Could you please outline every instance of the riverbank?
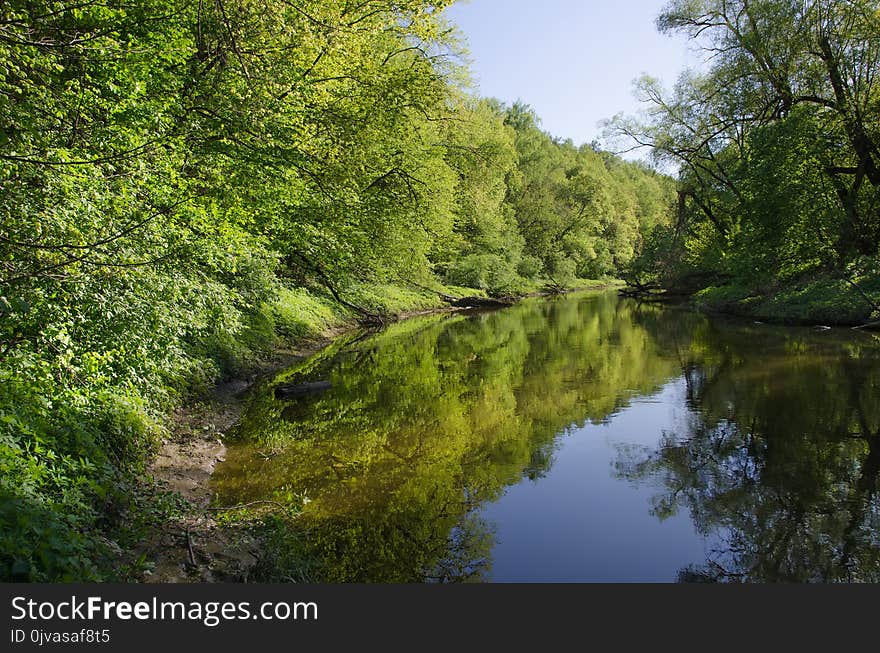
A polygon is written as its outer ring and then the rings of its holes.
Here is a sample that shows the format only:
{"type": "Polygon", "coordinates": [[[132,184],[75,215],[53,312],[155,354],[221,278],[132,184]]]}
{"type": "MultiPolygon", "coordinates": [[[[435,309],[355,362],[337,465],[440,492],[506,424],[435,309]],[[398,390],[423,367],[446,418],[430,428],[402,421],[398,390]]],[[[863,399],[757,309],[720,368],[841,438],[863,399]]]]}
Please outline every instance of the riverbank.
{"type": "MultiPolygon", "coordinates": [[[[139,543],[125,556],[129,565],[139,560],[132,580],[156,583],[181,582],[247,582],[261,559],[262,543],[247,521],[237,519],[211,505],[210,479],[217,465],[225,460],[227,442],[234,432],[253,386],[283,369],[315,354],[346,333],[362,328],[357,315],[337,304],[298,293],[290,310],[298,310],[300,328],[289,332],[286,338],[272,353],[245,373],[220,383],[208,395],[184,403],[171,416],[168,433],[149,468],[150,481],[157,492],[168,492],[180,499],[179,510],[158,520],[139,543]]],[[[370,307],[379,307],[390,323],[430,314],[463,311],[465,307],[451,305],[442,298],[450,293],[479,297],[484,295],[470,289],[450,288],[411,290],[388,286],[369,292],[370,307]]],[[[621,286],[620,281],[579,281],[568,292],[610,289],[621,286]]],[[[548,293],[536,288],[509,299],[515,301],[548,293]]]]}
{"type": "MultiPolygon", "coordinates": [[[[361,327],[358,314],[331,299],[300,290],[287,291],[275,310],[279,341],[275,348],[202,396],[186,401],[171,414],[167,433],[148,469],[149,484],[156,493],[168,492],[180,499],[178,512],[163,514],[136,546],[124,556],[136,572],[131,580],[156,583],[179,582],[246,582],[259,557],[259,542],[246,528],[226,521],[222,525],[210,510],[211,496],[208,484],[216,466],[225,459],[225,441],[232,436],[251,388],[261,380],[323,349],[336,338],[361,327]]],[[[461,292],[459,288],[447,288],[411,290],[393,286],[362,286],[357,289],[356,300],[391,322],[439,311],[454,311],[440,298],[444,293],[461,292]]]]}
{"type": "MultiPolygon", "coordinates": [[[[133,556],[142,559],[141,576],[131,579],[152,583],[189,582],[246,582],[259,558],[260,543],[246,529],[219,522],[209,508],[212,499],[208,484],[217,465],[225,460],[227,439],[231,437],[245,407],[248,394],[255,384],[282,369],[317,352],[346,330],[341,327],[326,330],[324,339],[303,341],[297,348],[281,350],[246,378],[230,379],[216,386],[210,395],[183,404],[172,415],[168,438],[163,441],[149,468],[149,475],[156,486],[181,498],[184,507],[178,514],[166,516],[133,550],[133,556]]],[[[349,328],[358,328],[353,321],[349,328]]]]}
{"type": "MultiPolygon", "coordinates": [[[[872,327],[880,318],[880,307],[873,298],[880,297],[880,275],[867,275],[852,279],[846,279],[831,275],[813,275],[771,287],[755,289],[736,283],[708,287],[690,295],[676,298],[697,310],[710,314],[724,315],[751,319],[764,322],[793,326],[872,327]]],[[[656,298],[662,298],[667,295],[659,294],[656,298]]]]}

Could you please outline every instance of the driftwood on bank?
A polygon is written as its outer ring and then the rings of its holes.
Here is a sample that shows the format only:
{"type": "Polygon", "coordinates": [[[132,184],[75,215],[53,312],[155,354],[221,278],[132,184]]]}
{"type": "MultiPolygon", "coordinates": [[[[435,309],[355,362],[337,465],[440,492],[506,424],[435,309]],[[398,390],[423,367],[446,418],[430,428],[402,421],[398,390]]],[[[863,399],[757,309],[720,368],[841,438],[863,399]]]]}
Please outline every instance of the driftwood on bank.
{"type": "Polygon", "coordinates": [[[298,384],[292,384],[280,385],[275,388],[275,397],[278,399],[292,399],[319,394],[323,393],[330,390],[332,386],[330,382],[326,381],[313,382],[298,384]]]}
{"type": "Polygon", "coordinates": [[[517,302],[516,298],[510,297],[498,297],[494,298],[480,297],[473,297],[455,298],[447,296],[442,299],[452,306],[460,308],[499,308],[512,306],[517,302]]]}
{"type": "Polygon", "coordinates": [[[619,290],[618,294],[625,297],[636,297],[662,293],[668,290],[656,282],[642,282],[637,279],[626,279],[627,285],[619,290]]]}
{"type": "Polygon", "coordinates": [[[638,286],[637,287],[629,286],[619,290],[618,294],[620,297],[636,299],[641,302],[660,302],[669,301],[673,295],[658,287],[638,286]]]}

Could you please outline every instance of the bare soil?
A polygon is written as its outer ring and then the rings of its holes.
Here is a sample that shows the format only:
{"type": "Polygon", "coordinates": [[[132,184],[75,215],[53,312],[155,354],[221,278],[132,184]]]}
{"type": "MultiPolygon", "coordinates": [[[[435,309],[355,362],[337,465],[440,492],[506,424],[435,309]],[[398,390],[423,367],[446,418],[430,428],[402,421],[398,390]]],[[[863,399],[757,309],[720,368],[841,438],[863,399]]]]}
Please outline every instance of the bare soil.
{"type": "Polygon", "coordinates": [[[232,379],[217,386],[210,397],[184,405],[175,411],[171,419],[170,435],[162,444],[149,470],[160,489],[173,491],[180,495],[189,507],[182,518],[161,525],[142,542],[136,554],[145,556],[148,567],[141,580],[148,583],[217,582],[247,582],[260,557],[260,541],[242,528],[234,528],[218,523],[209,507],[212,501],[210,479],[217,465],[225,460],[226,448],[224,442],[234,429],[245,406],[249,390],[260,380],[320,350],[329,340],[304,344],[295,351],[280,351],[257,372],[246,379],[232,379]]]}

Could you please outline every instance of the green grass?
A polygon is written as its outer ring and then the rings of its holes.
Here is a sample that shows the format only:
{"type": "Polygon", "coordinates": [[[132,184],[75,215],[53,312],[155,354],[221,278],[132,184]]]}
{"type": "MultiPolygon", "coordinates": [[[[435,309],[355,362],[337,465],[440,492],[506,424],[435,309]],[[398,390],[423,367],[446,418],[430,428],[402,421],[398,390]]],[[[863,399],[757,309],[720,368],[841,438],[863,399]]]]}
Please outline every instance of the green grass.
{"type": "MultiPolygon", "coordinates": [[[[354,311],[341,305],[328,294],[302,288],[290,289],[285,288],[280,291],[275,302],[271,307],[271,313],[277,334],[290,344],[299,340],[310,340],[351,323],[358,317],[354,311]]],[[[406,288],[391,284],[372,284],[362,283],[352,285],[341,291],[343,298],[348,302],[384,316],[399,316],[408,313],[442,308],[448,304],[442,301],[441,294],[453,296],[480,295],[484,293],[470,289],[434,284],[435,291],[418,288],[406,288]]]]}
{"type": "MultiPolygon", "coordinates": [[[[439,308],[446,306],[439,295],[422,289],[411,289],[389,284],[358,284],[350,287],[349,294],[352,302],[383,315],[399,315],[406,312],[419,311],[439,308]]],[[[444,292],[441,288],[438,292],[444,292]]]]}
{"type": "Polygon", "coordinates": [[[571,285],[574,289],[581,290],[600,290],[616,288],[622,288],[626,286],[626,282],[615,278],[608,277],[600,279],[575,279],[571,285]]]}
{"type": "Polygon", "coordinates": [[[288,339],[310,338],[318,336],[329,329],[339,325],[345,321],[345,312],[339,305],[328,298],[316,295],[303,288],[292,289],[284,288],[279,292],[276,300],[271,309],[275,322],[277,332],[282,336],[288,339]]]}
{"type": "MultiPolygon", "coordinates": [[[[821,274],[787,283],[764,293],[759,293],[740,285],[734,284],[707,288],[694,295],[694,302],[700,308],[751,317],[763,320],[799,324],[859,325],[876,319],[880,316],[852,284],[841,278],[825,274],[821,274]]],[[[870,274],[853,280],[876,304],[880,299],[880,275],[870,274]]]]}

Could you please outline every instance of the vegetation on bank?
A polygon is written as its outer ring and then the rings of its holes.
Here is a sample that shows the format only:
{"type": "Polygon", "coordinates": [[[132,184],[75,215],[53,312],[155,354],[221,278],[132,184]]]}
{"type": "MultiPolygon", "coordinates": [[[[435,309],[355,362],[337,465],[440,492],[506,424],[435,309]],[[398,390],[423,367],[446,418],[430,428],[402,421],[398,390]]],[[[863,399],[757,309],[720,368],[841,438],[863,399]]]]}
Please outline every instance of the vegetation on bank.
{"type": "Polygon", "coordinates": [[[126,577],[113,562],[142,526],[175,503],[159,501],[142,479],[151,456],[168,427],[168,414],[179,402],[253,366],[282,339],[302,338],[343,318],[379,321],[388,313],[437,306],[447,286],[465,287],[448,294],[519,294],[543,287],[564,288],[580,278],[615,276],[632,261],[657,225],[668,224],[674,182],[648,167],[547,135],[530,109],[474,96],[455,32],[444,22],[443,9],[452,2],[349,0],[93,1],[12,0],[0,6],[0,578],[32,581],[97,580],[126,577]]]}
{"type": "Polygon", "coordinates": [[[664,90],[656,80],[642,78],[638,87],[649,107],[642,119],[617,118],[611,131],[650,148],[655,159],[679,168],[677,220],[653,233],[627,274],[635,287],[698,295],[699,303],[762,317],[832,323],[865,323],[878,318],[880,221],[880,7],[872,0],[763,0],[759,1],[673,0],[657,20],[661,30],[685,34],[707,54],[704,70],[684,73],[672,91],[664,90]]]}
{"type": "Polygon", "coordinates": [[[856,287],[847,279],[835,274],[818,274],[790,281],[783,285],[769,289],[763,294],[757,293],[752,289],[732,283],[720,286],[710,286],[693,295],[693,303],[704,310],[787,324],[803,324],[836,325],[858,327],[875,327],[878,314],[873,298],[880,297],[880,275],[873,274],[855,278],[856,287]]]}
{"type": "Polygon", "coordinates": [[[216,0],[77,1],[11,0],[0,6],[0,578],[22,580],[103,580],[127,576],[113,561],[145,525],[181,507],[145,483],[147,463],[166,431],[170,409],[228,376],[244,374],[280,343],[306,338],[349,319],[380,323],[395,313],[434,308],[448,296],[506,296],[571,287],[581,279],[623,277],[638,289],[691,293],[704,305],[764,318],[856,324],[880,319],[880,75],[880,11],[872,0],[672,1],[658,20],[662,29],[687,33],[712,55],[706,71],[686,73],[669,95],[649,78],[639,84],[651,107],[644,120],[617,119],[613,130],[650,147],[660,163],[681,169],[677,180],[593,147],[552,138],[529,107],[475,96],[458,37],[442,15],[453,0],[216,0]]]}

